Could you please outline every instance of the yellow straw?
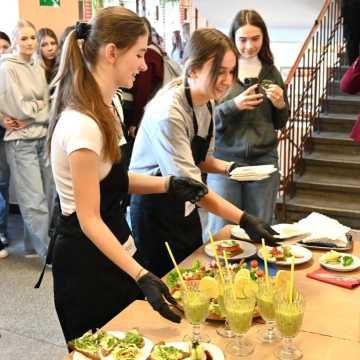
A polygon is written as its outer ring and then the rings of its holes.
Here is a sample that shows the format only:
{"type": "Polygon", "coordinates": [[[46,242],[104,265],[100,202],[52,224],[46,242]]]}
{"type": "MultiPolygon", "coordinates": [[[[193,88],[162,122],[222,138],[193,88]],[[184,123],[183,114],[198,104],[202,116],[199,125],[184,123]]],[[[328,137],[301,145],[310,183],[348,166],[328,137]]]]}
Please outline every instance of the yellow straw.
{"type": "Polygon", "coordinates": [[[267,254],[267,250],[265,244],[264,238],[262,238],[262,243],[263,255],[264,267],[265,273],[265,277],[266,285],[269,286],[269,275],[268,271],[267,254]]]}
{"type": "Polygon", "coordinates": [[[227,269],[227,273],[230,280],[230,270],[228,261],[227,257],[226,252],[227,251],[223,250],[223,255],[225,263],[226,269],[227,269]]]}
{"type": "Polygon", "coordinates": [[[172,261],[175,268],[177,272],[183,286],[186,292],[188,290],[185,282],[179,269],[172,252],[168,243],[169,242],[165,242],[165,245],[172,261]]]}
{"type": "MultiPolygon", "coordinates": [[[[228,277],[229,282],[230,280],[230,285],[232,293],[233,298],[235,298],[235,295],[233,282],[231,276],[229,265],[227,257],[225,250],[223,250],[223,255],[227,271],[228,277]]],[[[225,288],[225,283],[223,283],[224,285],[225,288]]]]}
{"type": "Polygon", "coordinates": [[[221,280],[223,284],[225,283],[224,280],[223,274],[221,268],[219,258],[216,249],[214,241],[212,235],[210,231],[208,231],[208,233],[210,241],[216,262],[218,267],[221,280]]]}
{"type": "Polygon", "coordinates": [[[291,268],[290,281],[290,285],[289,300],[290,304],[291,304],[293,300],[293,296],[294,280],[294,263],[295,259],[294,256],[292,256],[291,261],[291,268]]]}

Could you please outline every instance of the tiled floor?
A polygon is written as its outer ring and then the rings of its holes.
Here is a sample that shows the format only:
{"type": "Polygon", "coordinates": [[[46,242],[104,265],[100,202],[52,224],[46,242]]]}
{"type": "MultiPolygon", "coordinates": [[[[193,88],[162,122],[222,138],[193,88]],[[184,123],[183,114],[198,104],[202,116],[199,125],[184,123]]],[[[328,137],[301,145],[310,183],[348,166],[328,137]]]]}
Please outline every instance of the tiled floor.
{"type": "Polygon", "coordinates": [[[25,258],[23,254],[22,233],[22,224],[20,215],[10,215],[9,230],[10,245],[8,249],[10,255],[5,259],[0,259],[0,360],[63,360],[67,352],[53,303],[53,288],[51,271],[47,270],[42,285],[40,289],[33,289],[42,267],[39,258],[25,258]]]}

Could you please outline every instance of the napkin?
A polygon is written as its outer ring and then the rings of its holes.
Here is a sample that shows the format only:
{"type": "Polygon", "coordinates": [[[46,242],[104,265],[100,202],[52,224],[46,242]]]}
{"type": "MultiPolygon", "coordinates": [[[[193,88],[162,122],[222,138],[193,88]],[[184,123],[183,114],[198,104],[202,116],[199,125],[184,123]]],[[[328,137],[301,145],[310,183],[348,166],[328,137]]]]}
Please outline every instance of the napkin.
{"type": "Polygon", "coordinates": [[[345,234],[350,231],[349,227],[343,225],[336,220],[316,212],[312,212],[311,214],[297,223],[298,228],[305,233],[312,233],[307,237],[301,241],[305,243],[318,242],[332,243],[339,247],[346,247],[348,243],[348,240],[345,234]]]}
{"type": "Polygon", "coordinates": [[[307,277],[324,282],[339,286],[350,289],[352,289],[360,285],[360,276],[358,280],[353,276],[343,275],[338,273],[330,272],[322,268],[320,268],[308,274],[307,273],[307,277]],[[321,274],[325,274],[330,276],[329,278],[323,277],[321,277],[321,274]],[[347,278],[351,278],[348,280],[343,280],[347,278]],[[335,276],[332,279],[331,276],[335,276]]]}
{"type": "Polygon", "coordinates": [[[270,164],[268,165],[245,166],[238,167],[233,170],[230,175],[230,178],[234,180],[241,181],[257,181],[265,179],[269,177],[273,172],[277,171],[277,169],[274,165],[270,164]]]}

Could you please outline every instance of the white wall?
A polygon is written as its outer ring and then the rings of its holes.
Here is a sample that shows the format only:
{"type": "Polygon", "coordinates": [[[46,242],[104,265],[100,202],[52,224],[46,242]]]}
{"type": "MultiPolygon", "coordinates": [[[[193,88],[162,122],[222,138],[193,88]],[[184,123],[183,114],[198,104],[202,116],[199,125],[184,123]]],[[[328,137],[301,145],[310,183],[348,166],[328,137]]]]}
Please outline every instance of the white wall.
{"type": "Polygon", "coordinates": [[[209,23],[216,27],[228,29],[233,18],[238,11],[242,9],[253,9],[259,12],[264,19],[268,27],[280,27],[307,28],[312,25],[316,17],[324,4],[325,0],[243,0],[239,1],[233,0],[192,0],[193,6],[198,8],[200,13],[208,19],[209,23]]]}
{"type": "Polygon", "coordinates": [[[0,30],[6,32],[11,38],[11,34],[19,17],[19,6],[18,1],[13,0],[11,1],[7,1],[1,0],[0,5],[0,30]]]}
{"type": "Polygon", "coordinates": [[[242,9],[254,9],[260,13],[264,20],[268,28],[272,51],[274,55],[276,65],[279,69],[289,67],[294,63],[303,43],[311,29],[324,4],[324,0],[243,0],[239,1],[229,0],[221,0],[221,11],[219,11],[219,0],[193,0],[193,6],[198,7],[200,13],[208,19],[210,26],[214,26],[227,34],[232,20],[237,12],[242,9]]]}
{"type": "Polygon", "coordinates": [[[310,28],[269,28],[269,36],[271,40],[271,49],[273,53],[275,61],[275,64],[279,70],[283,70],[285,76],[285,68],[290,68],[295,61],[299,53],[304,42],[310,31],[310,28]]]}

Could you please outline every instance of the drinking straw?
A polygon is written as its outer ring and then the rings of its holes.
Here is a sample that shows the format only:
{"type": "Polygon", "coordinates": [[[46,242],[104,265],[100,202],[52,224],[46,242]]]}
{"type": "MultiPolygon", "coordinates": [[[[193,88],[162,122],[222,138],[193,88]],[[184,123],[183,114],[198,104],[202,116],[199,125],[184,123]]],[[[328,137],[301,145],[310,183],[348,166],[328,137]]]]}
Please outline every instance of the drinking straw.
{"type": "Polygon", "coordinates": [[[209,229],[208,233],[210,241],[216,262],[218,267],[221,280],[224,285],[225,283],[223,275],[221,268],[219,258],[216,249],[214,241],[211,233],[209,229]]]}
{"type": "Polygon", "coordinates": [[[267,254],[267,250],[265,244],[264,238],[262,238],[262,243],[263,255],[264,267],[265,273],[265,277],[266,285],[269,286],[269,275],[268,271],[267,254]]]}
{"type": "Polygon", "coordinates": [[[169,242],[165,242],[165,245],[169,254],[170,257],[177,272],[183,286],[186,292],[187,291],[188,291],[186,284],[179,269],[172,252],[168,243],[169,242]]]}
{"type": "MultiPolygon", "coordinates": [[[[235,298],[235,295],[233,282],[231,278],[231,275],[228,261],[227,257],[226,252],[227,251],[223,250],[223,255],[227,271],[229,280],[230,282],[230,286],[233,298],[235,298]]],[[[224,285],[225,288],[225,283],[223,283],[224,285]]]]}
{"type": "Polygon", "coordinates": [[[230,280],[230,270],[228,261],[227,257],[226,252],[227,251],[223,250],[223,255],[225,263],[226,269],[227,269],[227,273],[230,280]]]}
{"type": "Polygon", "coordinates": [[[294,256],[292,256],[291,261],[291,265],[290,282],[289,300],[290,304],[291,304],[293,300],[293,296],[294,280],[294,263],[295,259],[294,256]]]}

